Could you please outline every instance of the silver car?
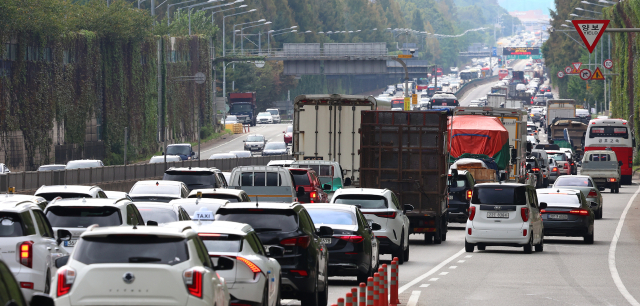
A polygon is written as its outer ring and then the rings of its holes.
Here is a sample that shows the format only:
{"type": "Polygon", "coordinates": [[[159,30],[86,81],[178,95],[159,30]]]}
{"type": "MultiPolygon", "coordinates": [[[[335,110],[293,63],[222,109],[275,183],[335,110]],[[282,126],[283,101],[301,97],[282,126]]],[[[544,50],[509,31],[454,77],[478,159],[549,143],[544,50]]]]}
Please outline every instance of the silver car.
{"type": "Polygon", "coordinates": [[[245,141],[244,142],[244,150],[245,150],[253,152],[261,152],[264,148],[265,145],[267,141],[263,135],[253,134],[255,135],[249,135],[245,141]]]}

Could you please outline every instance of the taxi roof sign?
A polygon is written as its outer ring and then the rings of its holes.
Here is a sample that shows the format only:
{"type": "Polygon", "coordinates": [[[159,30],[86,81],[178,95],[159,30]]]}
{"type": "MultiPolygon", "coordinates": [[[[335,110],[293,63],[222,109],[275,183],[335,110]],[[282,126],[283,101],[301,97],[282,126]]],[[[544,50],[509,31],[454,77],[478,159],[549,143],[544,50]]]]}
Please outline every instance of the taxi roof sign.
{"type": "Polygon", "coordinates": [[[604,32],[610,21],[611,20],[572,20],[572,22],[577,31],[584,43],[590,53],[592,53],[599,40],[603,36],[604,32]]]}

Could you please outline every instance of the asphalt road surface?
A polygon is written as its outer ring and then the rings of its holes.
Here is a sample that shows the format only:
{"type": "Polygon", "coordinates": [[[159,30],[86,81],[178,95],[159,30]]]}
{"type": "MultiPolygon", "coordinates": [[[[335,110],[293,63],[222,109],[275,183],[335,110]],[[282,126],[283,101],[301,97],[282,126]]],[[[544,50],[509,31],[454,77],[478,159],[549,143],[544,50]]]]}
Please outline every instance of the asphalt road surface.
{"type": "Polygon", "coordinates": [[[283,131],[285,131],[287,126],[292,124],[290,123],[283,123],[281,124],[259,124],[256,126],[250,128],[250,132],[241,134],[236,134],[227,136],[222,143],[218,143],[201,148],[201,155],[204,159],[208,159],[209,156],[216,153],[227,153],[231,151],[240,151],[244,150],[244,145],[243,141],[250,135],[257,134],[264,135],[269,142],[284,142],[284,135],[283,131]]]}

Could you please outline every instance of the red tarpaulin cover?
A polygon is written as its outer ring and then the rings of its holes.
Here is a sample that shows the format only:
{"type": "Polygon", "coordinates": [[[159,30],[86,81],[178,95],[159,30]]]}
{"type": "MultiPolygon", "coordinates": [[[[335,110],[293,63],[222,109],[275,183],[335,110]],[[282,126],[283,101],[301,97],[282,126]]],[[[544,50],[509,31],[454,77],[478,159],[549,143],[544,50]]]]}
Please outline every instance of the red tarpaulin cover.
{"type": "Polygon", "coordinates": [[[483,154],[492,157],[502,150],[503,146],[509,141],[509,135],[507,130],[499,119],[494,117],[471,115],[457,116],[449,117],[448,129],[452,138],[450,154],[456,158],[465,153],[478,154],[483,154]]]}

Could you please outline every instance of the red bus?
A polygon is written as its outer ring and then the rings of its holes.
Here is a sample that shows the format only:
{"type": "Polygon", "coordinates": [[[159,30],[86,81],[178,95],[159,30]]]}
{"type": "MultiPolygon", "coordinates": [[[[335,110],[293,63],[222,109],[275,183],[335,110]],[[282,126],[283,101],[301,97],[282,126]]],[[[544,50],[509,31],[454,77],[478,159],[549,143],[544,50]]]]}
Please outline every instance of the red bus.
{"type": "Polygon", "coordinates": [[[591,119],[585,137],[584,151],[599,150],[611,150],[616,153],[616,158],[623,163],[621,167],[621,183],[625,185],[631,185],[632,179],[633,149],[635,145],[635,141],[633,133],[628,124],[627,120],[621,119],[591,119]]]}

